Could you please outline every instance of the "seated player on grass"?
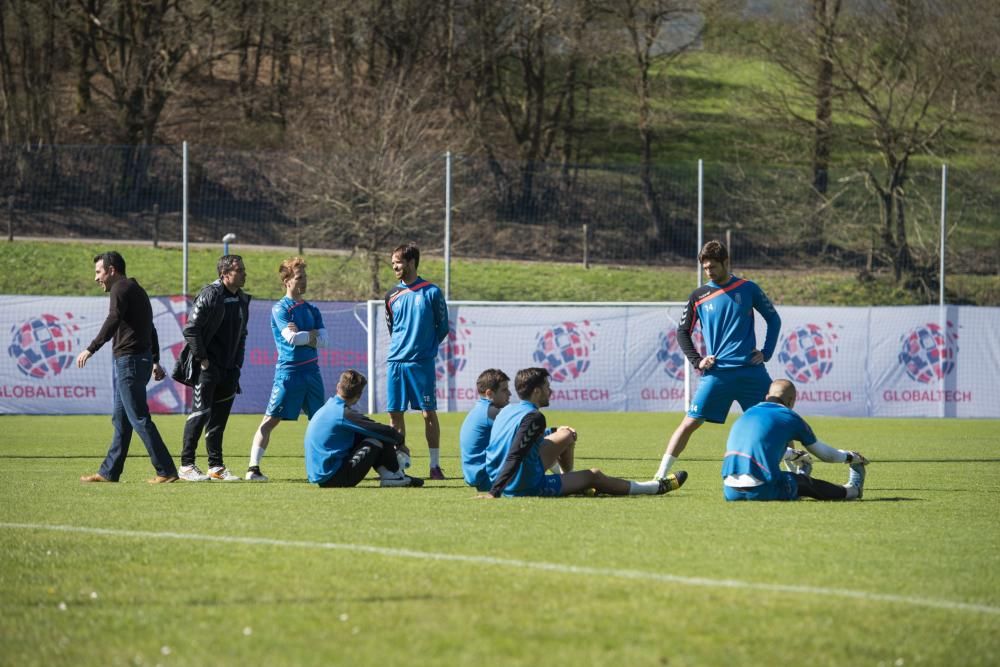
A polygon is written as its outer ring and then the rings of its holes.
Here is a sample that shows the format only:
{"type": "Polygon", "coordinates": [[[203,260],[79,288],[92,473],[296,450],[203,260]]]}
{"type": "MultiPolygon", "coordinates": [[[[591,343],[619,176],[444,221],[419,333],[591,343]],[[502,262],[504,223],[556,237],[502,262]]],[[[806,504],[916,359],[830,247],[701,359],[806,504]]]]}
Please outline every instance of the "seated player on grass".
{"type": "Polygon", "coordinates": [[[665,480],[638,482],[611,477],[596,469],[574,471],[572,454],[576,439],[576,432],[568,428],[558,430],[545,438],[546,420],[540,409],[549,405],[551,390],[548,370],[536,367],[519,370],[515,379],[515,388],[521,401],[503,408],[494,422],[486,456],[486,470],[492,483],[489,493],[479,497],[560,496],[585,493],[589,491],[612,495],[663,494],[681,487],[688,475],[683,471],[669,474],[665,480]],[[544,474],[557,461],[566,472],[560,474],[544,474]]]}
{"type": "Polygon", "coordinates": [[[404,436],[390,426],[377,423],[352,409],[361,397],[368,380],[356,370],[347,370],[340,375],[335,394],[315,413],[307,426],[304,442],[306,468],[309,481],[325,488],[356,486],[374,467],[378,473],[382,487],[418,487],[423,485],[423,480],[406,475],[400,470],[396,450],[404,445],[404,436]]]}
{"type": "Polygon", "coordinates": [[[490,368],[484,371],[477,378],[478,401],[465,418],[460,431],[460,449],[464,480],[468,485],[476,487],[480,491],[488,491],[491,485],[485,470],[486,452],[493,424],[497,415],[510,401],[509,377],[502,370],[490,368]]]}
{"type": "Polygon", "coordinates": [[[724,496],[728,501],[749,500],[794,500],[803,496],[821,500],[852,500],[862,498],[867,459],[858,452],[836,449],[818,440],[805,420],[792,410],[796,400],[795,385],[786,380],[772,381],[764,401],[752,407],[734,423],[729,435],[722,470],[724,496]],[[848,483],[842,486],[810,477],[811,465],[799,465],[796,472],[786,472],[778,469],[782,459],[787,461],[786,444],[793,440],[799,440],[811,454],[826,462],[842,462],[850,465],[848,483]]]}

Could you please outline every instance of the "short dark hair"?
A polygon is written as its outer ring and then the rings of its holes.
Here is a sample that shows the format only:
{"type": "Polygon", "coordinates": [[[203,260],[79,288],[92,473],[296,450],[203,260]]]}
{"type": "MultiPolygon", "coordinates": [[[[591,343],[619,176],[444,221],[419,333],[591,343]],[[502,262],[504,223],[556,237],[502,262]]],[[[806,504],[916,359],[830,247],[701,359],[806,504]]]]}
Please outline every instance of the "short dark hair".
{"type": "Polygon", "coordinates": [[[238,265],[243,263],[243,258],[239,255],[222,255],[218,261],[217,266],[217,272],[220,277],[225,273],[236,269],[238,265]]]}
{"type": "Polygon", "coordinates": [[[116,251],[108,251],[97,255],[92,259],[95,264],[100,260],[105,268],[113,267],[118,274],[122,275],[126,275],[126,264],[124,259],[121,254],[116,251]]]}
{"type": "Polygon", "coordinates": [[[515,388],[519,397],[525,401],[535,389],[543,385],[545,381],[549,376],[549,370],[539,367],[532,367],[519,370],[516,375],[515,382],[515,388]]]}
{"type": "Polygon", "coordinates": [[[492,368],[483,371],[477,378],[477,390],[480,395],[485,395],[487,390],[497,391],[502,382],[509,382],[510,378],[501,370],[492,368]]]}
{"type": "Polygon", "coordinates": [[[419,247],[413,243],[406,243],[396,247],[393,251],[391,255],[400,254],[404,261],[414,260],[414,267],[419,267],[420,253],[419,247]]]}
{"type": "Polygon", "coordinates": [[[350,401],[360,397],[367,384],[367,379],[359,372],[353,369],[348,369],[342,373],[338,381],[336,389],[338,395],[346,401],[350,401]]]}
{"type": "Polygon", "coordinates": [[[706,243],[701,250],[698,257],[699,264],[707,260],[713,260],[721,262],[726,262],[729,258],[728,250],[724,244],[717,240],[713,240],[706,243]]]}

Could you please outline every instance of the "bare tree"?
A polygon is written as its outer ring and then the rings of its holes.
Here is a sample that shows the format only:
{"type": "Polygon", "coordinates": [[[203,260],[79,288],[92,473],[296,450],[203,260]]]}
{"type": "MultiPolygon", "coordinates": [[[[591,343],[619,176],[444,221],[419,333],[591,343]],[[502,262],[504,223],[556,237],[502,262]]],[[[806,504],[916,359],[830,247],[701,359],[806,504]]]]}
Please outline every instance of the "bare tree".
{"type": "Polygon", "coordinates": [[[964,19],[960,2],[945,6],[930,0],[894,0],[883,2],[870,0],[861,12],[851,14],[846,28],[850,39],[831,51],[844,94],[850,98],[844,113],[862,124],[866,131],[856,138],[870,157],[860,166],[867,186],[876,197],[880,208],[878,231],[882,258],[892,267],[896,281],[930,267],[916,265],[909,240],[907,226],[906,189],[910,160],[914,155],[932,153],[943,134],[956,119],[957,104],[956,85],[966,64],[961,37],[964,19]]]}
{"type": "Polygon", "coordinates": [[[653,154],[656,137],[653,103],[653,81],[670,62],[700,42],[704,26],[698,13],[698,2],[694,0],[615,0],[602,4],[602,10],[613,16],[617,25],[626,35],[634,73],[632,85],[636,100],[637,114],[637,127],[640,139],[640,177],[643,202],[650,220],[650,236],[672,246],[673,241],[659,194],[653,181],[653,154]],[[675,26],[680,28],[675,32],[668,35],[668,29],[675,26]]]}
{"type": "Polygon", "coordinates": [[[530,208],[534,195],[534,181],[537,169],[551,156],[561,134],[564,159],[574,153],[564,134],[575,131],[576,94],[586,83],[584,62],[589,56],[583,38],[594,15],[593,4],[585,0],[562,2],[555,0],[519,0],[505,5],[471,2],[468,7],[466,41],[476,57],[467,74],[472,86],[459,90],[463,97],[456,106],[471,123],[491,166],[502,200],[521,209],[530,208]],[[509,149],[517,156],[519,174],[516,198],[511,177],[500,161],[509,149]],[[499,138],[494,130],[498,119],[508,136],[499,138]]]}
{"type": "MultiPolygon", "coordinates": [[[[326,106],[294,119],[292,133],[299,147],[284,180],[286,188],[296,203],[297,214],[309,220],[319,239],[339,245],[348,244],[364,255],[369,268],[369,294],[374,297],[382,296],[379,269],[388,248],[404,240],[428,241],[428,229],[437,229],[442,207],[444,141],[455,142],[455,135],[449,136],[448,115],[428,104],[428,93],[434,90],[434,84],[424,77],[408,78],[400,74],[394,79],[382,78],[376,88],[357,82],[349,94],[334,92],[326,106]]],[[[441,239],[436,232],[430,238],[441,239]]]]}
{"type": "Polygon", "coordinates": [[[77,0],[77,9],[95,29],[77,33],[88,40],[78,46],[93,53],[99,78],[91,89],[111,102],[117,110],[117,142],[131,146],[152,144],[161,115],[168,101],[178,90],[184,80],[217,56],[206,47],[214,14],[212,4],[189,0],[77,0]]]}
{"type": "Polygon", "coordinates": [[[55,57],[61,50],[58,46],[60,31],[60,2],[56,0],[31,1],[27,0],[8,0],[0,5],[0,120],[0,137],[3,143],[22,142],[26,144],[51,143],[55,140],[57,125],[56,100],[53,82],[56,68],[55,57]]]}

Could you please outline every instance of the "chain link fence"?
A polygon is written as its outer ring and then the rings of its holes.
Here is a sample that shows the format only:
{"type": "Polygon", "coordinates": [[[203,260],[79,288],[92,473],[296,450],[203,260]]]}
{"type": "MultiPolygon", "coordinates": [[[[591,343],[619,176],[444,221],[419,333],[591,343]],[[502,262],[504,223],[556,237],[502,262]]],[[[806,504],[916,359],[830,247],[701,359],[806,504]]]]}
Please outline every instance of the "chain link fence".
{"type": "MultiPolygon", "coordinates": [[[[946,270],[949,277],[1000,275],[1000,190],[996,172],[949,170],[944,190],[940,166],[911,166],[888,214],[870,173],[831,170],[825,196],[816,195],[811,170],[705,163],[700,180],[698,162],[670,164],[644,172],[639,166],[525,164],[464,155],[452,157],[448,189],[446,156],[337,156],[289,152],[252,152],[193,147],[187,161],[189,242],[218,242],[226,233],[236,233],[240,244],[383,251],[403,239],[415,241],[429,252],[444,252],[446,193],[450,193],[450,249],[452,258],[505,258],[544,261],[693,267],[697,251],[699,217],[703,222],[703,238],[728,240],[735,266],[743,268],[825,268],[852,271],[862,276],[891,270],[894,255],[886,250],[886,234],[899,239],[903,229],[914,266],[933,284],[939,266],[942,199],[946,199],[946,270]]],[[[0,146],[0,203],[8,237],[57,237],[138,240],[161,243],[182,241],[183,174],[182,147],[52,146],[27,149],[0,146]]],[[[965,302],[960,283],[948,299],[965,302]]]]}

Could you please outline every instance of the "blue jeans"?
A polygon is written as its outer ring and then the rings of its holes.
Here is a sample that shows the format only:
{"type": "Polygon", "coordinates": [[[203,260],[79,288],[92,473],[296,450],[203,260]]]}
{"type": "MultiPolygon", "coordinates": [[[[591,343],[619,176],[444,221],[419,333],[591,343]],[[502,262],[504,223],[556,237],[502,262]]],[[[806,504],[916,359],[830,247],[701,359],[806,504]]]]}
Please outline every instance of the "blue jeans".
{"type": "Polygon", "coordinates": [[[150,353],[135,355],[125,355],[114,358],[113,390],[114,396],[112,416],[114,435],[106,457],[98,473],[110,481],[118,481],[122,473],[134,430],[138,434],[145,446],[157,474],[161,476],[177,476],[177,469],[169,452],[150,415],[147,402],[146,387],[152,373],[152,357],[150,353]]]}

